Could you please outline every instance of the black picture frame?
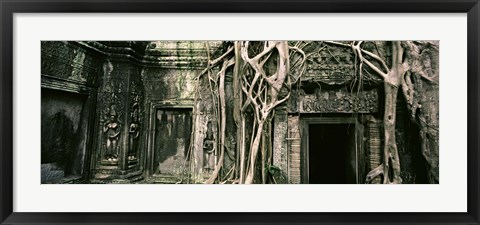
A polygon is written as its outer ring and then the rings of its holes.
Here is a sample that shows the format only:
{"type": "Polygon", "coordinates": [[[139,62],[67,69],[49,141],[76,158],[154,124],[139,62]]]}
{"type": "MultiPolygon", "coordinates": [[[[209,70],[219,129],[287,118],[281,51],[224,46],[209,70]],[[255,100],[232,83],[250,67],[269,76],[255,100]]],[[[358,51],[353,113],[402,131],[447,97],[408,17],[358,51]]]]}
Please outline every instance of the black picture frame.
{"type": "Polygon", "coordinates": [[[0,48],[2,52],[0,64],[1,101],[0,140],[1,147],[0,178],[0,200],[1,204],[0,219],[1,224],[153,224],[311,224],[370,224],[374,223],[387,224],[480,224],[479,191],[479,166],[480,158],[478,152],[479,78],[479,21],[480,7],[479,0],[367,0],[305,0],[301,1],[287,0],[233,0],[229,1],[211,0],[164,0],[154,1],[148,0],[138,1],[130,0],[68,1],[46,0],[0,0],[1,14],[1,40],[0,48]],[[13,212],[13,165],[12,158],[14,149],[13,142],[13,122],[14,117],[13,106],[13,13],[80,13],[78,12],[101,13],[154,13],[259,13],[390,13],[468,13],[468,35],[468,163],[468,213],[248,213],[116,213],[29,213],[13,212]]]}

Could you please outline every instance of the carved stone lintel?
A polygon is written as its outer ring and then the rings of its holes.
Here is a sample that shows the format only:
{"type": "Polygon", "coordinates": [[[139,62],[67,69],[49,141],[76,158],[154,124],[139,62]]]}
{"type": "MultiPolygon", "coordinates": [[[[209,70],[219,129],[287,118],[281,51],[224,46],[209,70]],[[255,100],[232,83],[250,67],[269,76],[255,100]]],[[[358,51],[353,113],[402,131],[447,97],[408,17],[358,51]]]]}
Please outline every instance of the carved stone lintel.
{"type": "Polygon", "coordinates": [[[91,86],[96,84],[98,75],[101,69],[101,64],[96,55],[89,51],[79,46],[74,44],[76,42],[62,41],[42,41],[41,44],[41,74],[63,79],[85,85],[91,86]]]}
{"type": "Polygon", "coordinates": [[[357,93],[356,92],[352,93],[344,89],[321,91],[317,89],[314,94],[306,94],[301,90],[298,97],[298,104],[296,104],[297,109],[289,109],[294,112],[307,113],[374,113],[378,111],[378,94],[376,90],[364,91],[357,93]]]}

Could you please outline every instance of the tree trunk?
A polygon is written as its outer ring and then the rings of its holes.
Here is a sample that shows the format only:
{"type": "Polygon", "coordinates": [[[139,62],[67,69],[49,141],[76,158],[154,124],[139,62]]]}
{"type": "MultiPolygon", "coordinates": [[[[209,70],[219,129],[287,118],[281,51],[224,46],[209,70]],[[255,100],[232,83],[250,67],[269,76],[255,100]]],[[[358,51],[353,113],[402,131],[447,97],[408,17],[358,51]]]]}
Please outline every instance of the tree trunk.
{"type": "MultiPolygon", "coordinates": [[[[383,163],[378,167],[368,173],[365,181],[369,182],[379,175],[383,174],[383,184],[393,183],[395,184],[402,183],[400,175],[400,164],[396,141],[395,135],[396,115],[396,106],[398,90],[406,70],[407,66],[403,61],[403,53],[404,51],[399,41],[392,42],[392,63],[391,68],[388,73],[384,74],[380,71],[384,80],[385,104],[383,123],[384,127],[384,140],[383,163]]],[[[372,63],[367,63],[370,67],[375,67],[370,65],[372,63]]]]}
{"type": "Polygon", "coordinates": [[[383,125],[384,123],[384,153],[383,160],[384,172],[384,176],[383,183],[400,183],[403,181],[400,177],[400,165],[396,141],[395,134],[396,112],[396,105],[398,89],[398,84],[396,85],[387,81],[384,83],[385,93],[385,107],[383,125]]]}
{"type": "Polygon", "coordinates": [[[258,128],[256,130],[256,134],[250,150],[250,162],[246,178],[245,179],[245,184],[252,184],[254,179],[255,162],[256,160],[260,144],[261,137],[263,132],[264,120],[260,120],[258,128]]]}
{"type": "MultiPolygon", "coordinates": [[[[261,143],[261,168],[262,184],[265,184],[266,182],[265,166],[266,152],[266,135],[264,134],[262,134],[261,143]]],[[[268,125],[267,126],[268,128],[268,125]]]]}
{"type": "Polygon", "coordinates": [[[226,111],[225,88],[225,71],[229,64],[229,62],[225,61],[221,70],[219,73],[219,83],[218,87],[219,97],[219,111],[221,112],[220,119],[220,146],[219,144],[220,155],[218,159],[218,161],[213,172],[211,176],[206,182],[207,184],[211,184],[212,183],[216,180],[223,165],[225,148],[225,142],[226,120],[226,111]]]}
{"type": "Polygon", "coordinates": [[[241,119],[241,131],[240,150],[240,169],[239,173],[240,173],[239,179],[239,183],[242,184],[244,180],[244,176],[245,160],[245,137],[245,118],[242,114],[241,119]]]}
{"type": "Polygon", "coordinates": [[[243,127],[242,125],[243,121],[241,107],[242,109],[242,103],[243,99],[241,87],[240,88],[241,76],[240,72],[241,70],[241,63],[240,48],[241,46],[239,41],[234,42],[234,56],[235,62],[233,70],[233,117],[235,122],[236,128],[236,164],[235,169],[236,177],[241,183],[243,176],[241,175],[243,172],[243,167],[242,165],[244,161],[242,157],[244,153],[243,142],[243,127]]]}

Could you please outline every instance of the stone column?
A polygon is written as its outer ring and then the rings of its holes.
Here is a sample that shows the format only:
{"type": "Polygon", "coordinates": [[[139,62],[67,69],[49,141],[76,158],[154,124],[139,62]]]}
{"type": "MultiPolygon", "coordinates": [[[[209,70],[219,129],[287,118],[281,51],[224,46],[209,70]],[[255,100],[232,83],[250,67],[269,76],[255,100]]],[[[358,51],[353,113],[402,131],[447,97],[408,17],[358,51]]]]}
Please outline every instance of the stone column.
{"type": "MultiPolygon", "coordinates": [[[[372,170],[379,166],[382,162],[382,125],[382,121],[370,115],[366,115],[367,131],[367,151],[368,159],[367,166],[368,170],[367,173],[372,170]]],[[[376,184],[381,184],[381,177],[377,177],[370,182],[376,184]]],[[[365,177],[361,177],[360,183],[364,182],[365,177]]]]}
{"type": "Polygon", "coordinates": [[[288,118],[288,130],[289,134],[288,138],[289,142],[288,146],[289,148],[289,168],[288,170],[289,174],[289,178],[288,182],[292,184],[297,184],[301,183],[301,145],[300,124],[299,115],[289,115],[288,118]]]}
{"type": "Polygon", "coordinates": [[[114,61],[113,59],[105,61],[104,68],[104,75],[103,84],[99,91],[99,101],[98,105],[99,109],[99,126],[101,135],[98,144],[100,150],[97,160],[102,164],[112,166],[116,164],[120,174],[125,174],[128,167],[128,163],[127,159],[130,115],[130,100],[129,93],[130,79],[132,67],[131,63],[120,61],[114,61]],[[108,138],[116,133],[118,133],[114,150],[108,148],[109,143],[108,138]],[[109,161],[113,154],[116,158],[109,161]]]}
{"type": "Polygon", "coordinates": [[[287,112],[285,107],[275,109],[274,123],[273,152],[273,165],[280,169],[280,176],[276,177],[276,182],[281,184],[288,183],[288,141],[290,141],[288,137],[288,117],[287,112]]]}

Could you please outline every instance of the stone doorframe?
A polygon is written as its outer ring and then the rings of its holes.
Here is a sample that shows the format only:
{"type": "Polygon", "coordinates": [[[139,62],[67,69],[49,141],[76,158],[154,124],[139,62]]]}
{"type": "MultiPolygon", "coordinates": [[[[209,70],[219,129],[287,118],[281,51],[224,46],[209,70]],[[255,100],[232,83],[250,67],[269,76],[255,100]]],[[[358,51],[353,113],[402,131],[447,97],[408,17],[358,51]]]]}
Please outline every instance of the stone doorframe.
{"type": "Polygon", "coordinates": [[[310,117],[301,115],[300,120],[301,134],[299,151],[295,151],[295,149],[291,149],[291,158],[300,158],[300,183],[307,184],[309,183],[309,155],[309,124],[350,124],[354,126],[355,132],[354,136],[355,140],[355,165],[356,183],[363,183],[362,181],[365,176],[365,159],[366,159],[364,143],[364,131],[363,124],[359,121],[361,121],[360,116],[356,117],[310,117]],[[300,154],[297,156],[294,154],[296,153],[300,154]]]}
{"type": "Polygon", "coordinates": [[[193,101],[189,100],[167,101],[161,101],[157,100],[149,102],[149,118],[148,116],[149,121],[148,125],[146,138],[147,148],[147,152],[144,159],[145,161],[145,167],[144,169],[145,177],[147,181],[151,180],[153,173],[154,167],[153,162],[154,156],[156,128],[156,114],[158,109],[166,109],[164,110],[173,109],[189,109],[193,110],[193,101]]]}

